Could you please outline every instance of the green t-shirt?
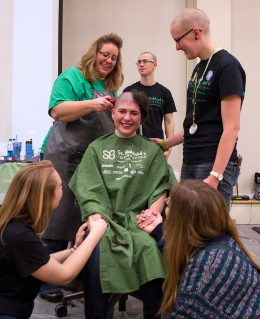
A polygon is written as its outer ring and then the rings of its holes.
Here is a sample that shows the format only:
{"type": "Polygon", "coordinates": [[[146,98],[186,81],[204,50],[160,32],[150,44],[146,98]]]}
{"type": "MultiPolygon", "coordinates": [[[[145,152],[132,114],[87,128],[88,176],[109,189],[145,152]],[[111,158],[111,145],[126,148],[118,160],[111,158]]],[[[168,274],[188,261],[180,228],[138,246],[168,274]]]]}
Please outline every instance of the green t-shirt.
{"type": "Polygon", "coordinates": [[[142,210],[147,208],[176,183],[172,168],[168,165],[162,150],[156,143],[140,135],[124,139],[119,137],[114,133],[110,133],[96,140],[90,144],[81,162],[68,185],[76,196],[80,205],[83,221],[87,220],[90,215],[97,213],[101,214],[108,222],[108,228],[100,243],[100,274],[103,293],[123,293],[137,290],[143,284],[154,279],[166,277],[161,254],[154,239],[147,233],[137,227],[136,215],[140,214],[142,210]]]}
{"type": "MultiPolygon", "coordinates": [[[[49,116],[50,114],[50,109],[59,104],[66,101],[76,101],[91,100],[92,98],[93,92],[91,88],[91,84],[85,79],[80,71],[75,67],[71,67],[66,70],[58,77],[54,83],[50,99],[49,108],[49,116]]],[[[97,82],[92,83],[95,89],[105,91],[104,82],[105,81],[97,79],[97,82]]]]}
{"type": "MultiPolygon", "coordinates": [[[[58,77],[54,83],[51,94],[48,112],[50,116],[50,110],[55,106],[63,102],[68,101],[77,101],[90,100],[92,99],[93,91],[89,82],[85,79],[80,71],[75,67],[71,67],[66,70],[58,77]]],[[[104,82],[105,81],[97,79],[97,81],[92,83],[95,89],[98,90],[105,91],[104,82]]],[[[51,129],[50,128],[43,142],[40,153],[44,153],[45,146],[46,146],[51,129]]]]}

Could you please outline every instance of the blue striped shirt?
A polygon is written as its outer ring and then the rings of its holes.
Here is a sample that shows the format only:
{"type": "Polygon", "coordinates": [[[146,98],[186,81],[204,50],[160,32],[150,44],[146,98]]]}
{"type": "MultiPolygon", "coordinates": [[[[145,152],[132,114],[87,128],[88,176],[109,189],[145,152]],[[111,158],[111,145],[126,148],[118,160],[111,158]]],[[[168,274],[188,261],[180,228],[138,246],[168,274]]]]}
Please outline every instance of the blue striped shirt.
{"type": "MultiPolygon", "coordinates": [[[[175,306],[174,312],[165,319],[178,318],[183,318],[187,319],[196,318],[205,318],[209,319],[230,318],[242,319],[260,318],[260,276],[257,270],[248,262],[233,252],[221,248],[213,249],[210,248],[199,251],[189,262],[182,277],[175,306]]],[[[208,244],[219,243],[223,243],[235,249],[240,252],[247,258],[245,254],[240,248],[238,244],[228,235],[224,235],[213,240],[208,244]]]]}

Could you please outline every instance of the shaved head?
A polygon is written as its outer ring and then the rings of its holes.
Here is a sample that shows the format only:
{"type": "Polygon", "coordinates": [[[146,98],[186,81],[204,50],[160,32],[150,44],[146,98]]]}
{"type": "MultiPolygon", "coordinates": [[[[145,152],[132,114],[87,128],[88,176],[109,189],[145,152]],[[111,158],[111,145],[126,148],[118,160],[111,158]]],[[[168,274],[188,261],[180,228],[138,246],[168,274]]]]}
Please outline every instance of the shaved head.
{"type": "Polygon", "coordinates": [[[139,91],[135,89],[134,89],[130,92],[125,92],[120,95],[116,100],[115,107],[114,106],[115,111],[123,102],[132,102],[138,105],[140,109],[141,115],[141,122],[143,122],[147,117],[149,113],[149,108],[150,102],[149,98],[145,92],[139,91]]]}
{"type": "Polygon", "coordinates": [[[151,60],[156,63],[157,63],[157,59],[155,55],[153,53],[149,52],[143,52],[141,53],[140,54],[140,55],[145,54],[150,54],[151,56],[151,60]]]}
{"type": "Polygon", "coordinates": [[[171,28],[176,26],[177,24],[183,31],[187,31],[193,28],[198,28],[202,30],[203,30],[204,35],[210,32],[210,22],[209,18],[205,12],[201,10],[193,8],[187,8],[184,10],[179,14],[175,17],[171,24],[171,28]]]}
{"type": "Polygon", "coordinates": [[[117,109],[119,105],[123,102],[127,101],[128,102],[132,102],[136,103],[133,97],[133,94],[130,92],[124,92],[126,93],[122,93],[116,100],[115,107],[113,108],[117,109]]]}

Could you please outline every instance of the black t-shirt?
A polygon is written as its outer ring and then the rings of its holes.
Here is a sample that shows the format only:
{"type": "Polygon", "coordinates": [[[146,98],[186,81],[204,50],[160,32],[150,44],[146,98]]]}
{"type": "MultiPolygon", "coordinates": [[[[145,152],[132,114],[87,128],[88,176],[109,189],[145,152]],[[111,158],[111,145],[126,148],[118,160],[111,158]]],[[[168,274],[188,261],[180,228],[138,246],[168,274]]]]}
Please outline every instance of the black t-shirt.
{"type": "MultiPolygon", "coordinates": [[[[192,135],[188,132],[193,122],[193,106],[192,101],[195,82],[195,76],[200,63],[198,79],[202,77],[204,71],[207,64],[208,60],[202,60],[195,68],[188,86],[187,95],[187,107],[186,116],[184,122],[184,156],[183,161],[188,164],[197,164],[215,161],[216,154],[218,146],[223,130],[223,126],[221,112],[221,102],[225,97],[236,94],[241,96],[241,106],[244,98],[246,78],[246,74],[238,60],[225,50],[221,50],[214,54],[210,62],[203,79],[198,89],[196,98],[195,121],[198,127],[196,132],[192,135]]],[[[237,151],[235,146],[231,156],[230,161],[236,160],[237,156],[237,151]]]]}
{"type": "Polygon", "coordinates": [[[146,137],[151,138],[159,138],[163,139],[164,137],[162,125],[163,118],[165,114],[176,112],[176,109],[174,101],[170,91],[167,88],[156,82],[153,86],[147,86],[143,85],[139,82],[137,82],[132,85],[125,88],[123,92],[129,92],[134,89],[145,92],[148,96],[150,100],[149,115],[148,117],[142,125],[142,130],[143,130],[142,134],[146,137]]]}
{"type": "Polygon", "coordinates": [[[30,317],[33,310],[34,300],[39,292],[41,281],[31,276],[30,275],[49,261],[50,256],[37,235],[33,231],[26,223],[18,219],[14,219],[9,222],[4,231],[3,236],[4,246],[1,240],[0,243],[0,315],[10,315],[21,319],[30,317]]]}

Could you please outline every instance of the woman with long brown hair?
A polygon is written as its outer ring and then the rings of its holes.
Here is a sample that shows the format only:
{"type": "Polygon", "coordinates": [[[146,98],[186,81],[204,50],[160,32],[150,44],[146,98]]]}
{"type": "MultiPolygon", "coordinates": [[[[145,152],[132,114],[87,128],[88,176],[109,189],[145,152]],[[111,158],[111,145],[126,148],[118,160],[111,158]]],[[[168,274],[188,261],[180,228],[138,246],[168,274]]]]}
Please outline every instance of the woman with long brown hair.
{"type": "MultiPolygon", "coordinates": [[[[59,206],[51,216],[49,225],[42,239],[47,243],[50,254],[66,248],[68,240],[73,240],[81,221],[81,214],[75,197],[68,187],[69,181],[81,160],[89,144],[101,136],[114,131],[114,124],[111,115],[111,109],[115,106],[110,102],[116,99],[116,93],[122,84],[124,77],[122,71],[122,62],[121,49],[124,41],[114,32],[97,37],[76,67],[71,67],[64,71],[56,80],[53,86],[49,106],[49,114],[55,121],[46,139],[47,143],[44,152],[44,159],[52,161],[54,167],[60,175],[63,185],[63,196],[59,206]]],[[[48,301],[58,302],[62,297],[62,293],[59,287],[42,284],[40,295],[48,301]]]]}
{"type": "Polygon", "coordinates": [[[30,318],[33,308],[34,300],[37,295],[42,280],[54,284],[65,285],[74,279],[84,266],[96,245],[107,229],[107,223],[102,219],[95,221],[91,218],[78,229],[74,248],[63,250],[50,256],[41,239],[42,235],[49,222],[51,211],[58,206],[62,193],[61,179],[49,160],[26,165],[14,176],[0,210],[0,318],[30,318]],[[83,241],[87,225],[90,231],[89,236],[83,241]]]}
{"type": "MultiPolygon", "coordinates": [[[[215,189],[202,181],[194,180],[187,180],[174,186],[166,203],[169,207],[166,210],[166,220],[163,227],[165,242],[164,250],[168,265],[169,272],[163,286],[164,296],[160,311],[167,319],[176,318],[258,318],[260,311],[260,280],[259,269],[254,256],[244,246],[240,239],[235,225],[230,217],[224,197],[215,189]]],[[[144,215],[139,216],[138,225],[153,236],[157,241],[161,241],[162,235],[161,217],[157,214],[153,223],[148,226],[144,215]]]]}

